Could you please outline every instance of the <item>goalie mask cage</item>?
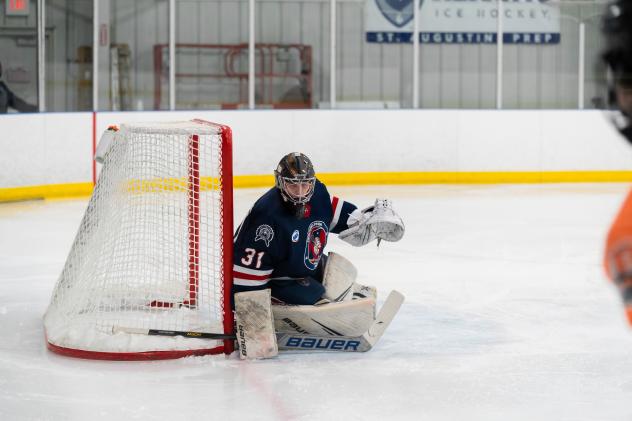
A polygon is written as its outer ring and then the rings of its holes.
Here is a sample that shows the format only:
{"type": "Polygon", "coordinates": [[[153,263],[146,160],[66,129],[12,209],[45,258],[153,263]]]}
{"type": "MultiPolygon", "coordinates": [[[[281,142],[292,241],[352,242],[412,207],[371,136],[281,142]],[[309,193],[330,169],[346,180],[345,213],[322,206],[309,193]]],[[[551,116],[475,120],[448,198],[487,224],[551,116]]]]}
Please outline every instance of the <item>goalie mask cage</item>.
{"type": "Polygon", "coordinates": [[[233,211],[232,200],[232,143],[230,127],[197,120],[188,122],[136,124],[122,124],[104,155],[103,167],[63,270],[54,289],[49,307],[44,317],[45,331],[49,349],[60,354],[81,358],[123,360],[162,359],[233,352],[233,341],[215,341],[177,337],[151,336],[114,332],[117,327],[148,329],[232,333],[233,321],[231,308],[233,211]]]}

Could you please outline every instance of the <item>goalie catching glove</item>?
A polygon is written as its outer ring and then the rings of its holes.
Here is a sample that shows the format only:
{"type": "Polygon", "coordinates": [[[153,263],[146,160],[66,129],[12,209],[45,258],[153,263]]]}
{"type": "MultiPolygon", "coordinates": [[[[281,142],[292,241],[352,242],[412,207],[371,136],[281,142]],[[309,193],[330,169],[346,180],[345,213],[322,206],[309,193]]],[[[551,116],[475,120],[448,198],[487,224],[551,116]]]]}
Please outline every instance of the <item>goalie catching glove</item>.
{"type": "Polygon", "coordinates": [[[376,199],[375,204],[362,210],[356,210],[350,214],[348,221],[349,228],[343,231],[339,234],[339,238],[348,243],[354,246],[361,246],[367,244],[376,239],[378,240],[378,247],[381,240],[393,242],[399,241],[403,237],[405,229],[404,224],[400,216],[393,210],[391,201],[387,199],[376,199]]]}

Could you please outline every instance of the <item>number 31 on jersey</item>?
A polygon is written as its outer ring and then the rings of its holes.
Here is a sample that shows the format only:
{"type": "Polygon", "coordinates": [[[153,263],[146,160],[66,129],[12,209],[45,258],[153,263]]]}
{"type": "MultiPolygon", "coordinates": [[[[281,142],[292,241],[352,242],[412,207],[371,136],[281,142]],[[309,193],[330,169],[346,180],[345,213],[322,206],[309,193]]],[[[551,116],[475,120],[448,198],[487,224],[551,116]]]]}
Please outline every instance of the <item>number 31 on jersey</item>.
{"type": "Polygon", "coordinates": [[[258,252],[252,248],[247,248],[243,251],[245,251],[245,256],[241,258],[241,263],[245,266],[251,266],[253,263],[253,261],[256,261],[255,268],[258,269],[261,267],[262,259],[265,253],[264,251],[258,252]],[[256,259],[254,258],[256,254],[256,259]]]}

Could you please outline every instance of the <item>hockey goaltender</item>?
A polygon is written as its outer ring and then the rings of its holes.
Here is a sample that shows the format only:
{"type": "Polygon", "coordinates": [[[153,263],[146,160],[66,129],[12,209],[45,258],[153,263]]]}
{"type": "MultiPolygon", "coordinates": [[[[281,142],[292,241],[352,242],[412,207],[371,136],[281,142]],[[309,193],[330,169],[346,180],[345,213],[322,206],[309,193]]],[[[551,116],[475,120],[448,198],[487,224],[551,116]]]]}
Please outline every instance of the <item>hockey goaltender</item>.
{"type": "Polygon", "coordinates": [[[234,270],[233,299],[240,357],[249,359],[274,357],[280,350],[367,351],[377,342],[403,302],[403,296],[396,291],[392,291],[376,317],[376,288],[355,283],[357,271],[349,261],[335,253],[324,254],[329,233],[337,234],[339,238],[354,246],[362,246],[374,241],[399,241],[404,235],[404,224],[388,200],[378,198],[373,206],[360,210],[353,204],[331,196],[324,184],[317,179],[311,160],[302,153],[294,152],[283,157],[274,172],[276,185],[258,199],[236,231],[234,245],[234,270]]]}

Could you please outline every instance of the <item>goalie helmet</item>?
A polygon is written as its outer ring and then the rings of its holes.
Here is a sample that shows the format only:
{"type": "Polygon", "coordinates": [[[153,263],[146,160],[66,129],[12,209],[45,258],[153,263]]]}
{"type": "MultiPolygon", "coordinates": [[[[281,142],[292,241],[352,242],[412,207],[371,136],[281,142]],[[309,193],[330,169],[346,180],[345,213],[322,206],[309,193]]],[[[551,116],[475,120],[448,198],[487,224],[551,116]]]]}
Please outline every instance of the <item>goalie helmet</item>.
{"type": "Polygon", "coordinates": [[[632,111],[632,0],[618,0],[608,5],[602,24],[602,31],[605,42],[605,47],[602,53],[602,58],[608,69],[608,100],[610,108],[620,111],[613,119],[615,125],[628,141],[632,142],[632,127],[631,123],[632,111]]]}
{"type": "Polygon", "coordinates": [[[283,157],[274,172],[275,176],[275,185],[285,202],[295,206],[297,216],[302,215],[305,206],[310,200],[314,192],[315,182],[315,172],[311,160],[304,154],[297,152],[293,152],[283,157]]]}

